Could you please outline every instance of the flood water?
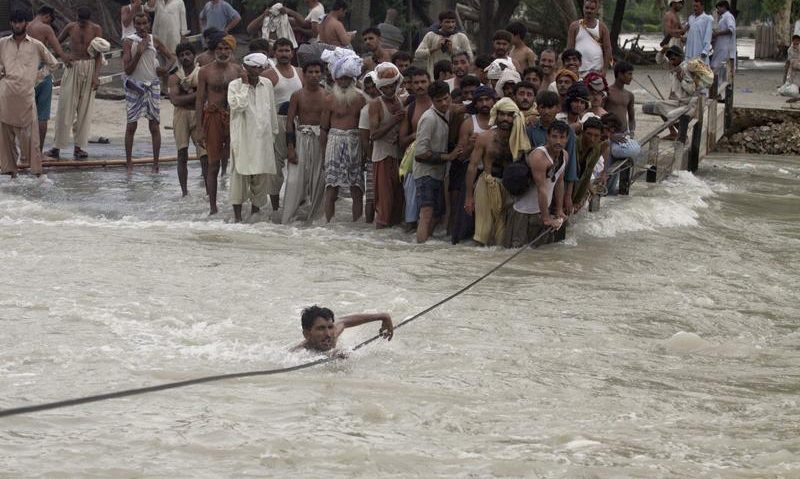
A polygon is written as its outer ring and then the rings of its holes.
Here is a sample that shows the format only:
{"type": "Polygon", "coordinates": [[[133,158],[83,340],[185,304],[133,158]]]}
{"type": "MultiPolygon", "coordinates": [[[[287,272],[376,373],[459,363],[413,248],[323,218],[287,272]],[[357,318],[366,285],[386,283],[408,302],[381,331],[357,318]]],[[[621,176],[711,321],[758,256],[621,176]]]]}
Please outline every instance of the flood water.
{"type": "MultiPolygon", "coordinates": [[[[605,200],[601,212],[580,215],[564,243],[526,252],[486,281],[425,317],[397,330],[394,341],[375,343],[336,363],[289,374],[229,381],[0,419],[0,477],[94,478],[175,477],[309,477],[765,478],[800,478],[800,279],[800,161],[796,158],[713,158],[705,160],[697,177],[682,172],[657,185],[636,184],[631,197],[605,200]]],[[[450,245],[440,239],[420,246],[398,229],[383,231],[347,222],[348,199],[340,201],[337,224],[307,228],[279,226],[265,221],[243,225],[228,224],[229,204],[220,218],[207,219],[196,164],[190,169],[192,198],[181,200],[173,165],[156,177],[139,170],[129,182],[121,169],[49,172],[52,184],[40,185],[33,178],[0,179],[0,332],[0,408],[7,408],[221,373],[289,366],[313,357],[286,351],[302,339],[298,313],[309,304],[329,305],[337,314],[388,310],[398,322],[450,294],[506,258],[511,251],[450,245]]],[[[376,323],[344,332],[343,346],[352,346],[378,332],[376,323]]]]}

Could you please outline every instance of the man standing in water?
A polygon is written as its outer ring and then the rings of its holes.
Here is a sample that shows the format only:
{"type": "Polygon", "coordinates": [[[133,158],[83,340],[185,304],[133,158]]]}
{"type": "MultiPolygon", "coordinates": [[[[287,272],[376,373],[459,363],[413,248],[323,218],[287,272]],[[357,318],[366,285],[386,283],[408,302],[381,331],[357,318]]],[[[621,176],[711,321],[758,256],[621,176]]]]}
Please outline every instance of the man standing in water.
{"type": "Polygon", "coordinates": [[[25,34],[30,14],[23,10],[13,10],[9,16],[13,35],[0,38],[0,117],[0,174],[8,174],[13,177],[17,176],[16,151],[18,141],[23,155],[29,159],[31,172],[39,176],[42,172],[41,153],[38,149],[39,139],[33,91],[37,78],[42,79],[56,69],[57,63],[53,56],[42,43],[25,34]],[[41,64],[47,66],[42,70],[38,70],[41,64]]]}
{"type": "Polygon", "coordinates": [[[275,173],[276,165],[272,142],[278,133],[277,115],[273,87],[270,81],[260,75],[268,64],[268,57],[261,53],[253,53],[244,57],[241,77],[231,81],[228,87],[228,103],[230,108],[231,158],[232,167],[230,185],[230,195],[236,222],[242,222],[242,204],[249,199],[251,203],[251,214],[256,214],[268,199],[268,187],[269,175],[275,173]]]}
{"type": "Polygon", "coordinates": [[[160,125],[160,77],[167,73],[166,69],[159,66],[157,55],[165,57],[171,66],[174,62],[174,56],[159,40],[149,33],[149,15],[140,12],[134,18],[135,34],[126,38],[123,44],[123,61],[126,78],[124,83],[126,98],[127,122],[125,136],[126,164],[129,174],[132,170],[132,152],[133,142],[139,119],[144,116],[148,119],[153,151],[153,160],[152,171],[157,173],[161,142],[160,125]]]}
{"type": "MultiPolygon", "coordinates": [[[[56,56],[61,59],[67,68],[71,68],[71,59],[65,55],[51,25],[54,18],[54,8],[45,5],[40,8],[36,17],[27,25],[27,35],[41,42],[47,47],[53,50],[56,56]]],[[[53,77],[50,73],[35,87],[35,95],[39,127],[39,150],[43,148],[51,112],[51,105],[53,85],[53,77]]]]}
{"type": "Polygon", "coordinates": [[[309,202],[306,223],[309,224],[315,220],[321,210],[325,188],[325,182],[323,158],[320,148],[320,124],[322,112],[328,96],[320,84],[324,68],[321,62],[312,59],[303,66],[303,73],[305,81],[303,88],[293,93],[290,100],[286,123],[286,138],[288,155],[287,182],[282,223],[287,224],[293,220],[298,206],[305,200],[309,202]]]}
{"type": "Polygon", "coordinates": [[[325,203],[325,215],[328,222],[334,217],[335,205],[340,187],[349,187],[352,199],[352,218],[355,223],[363,214],[363,198],[364,184],[361,145],[358,127],[360,112],[366,103],[365,98],[355,86],[355,78],[361,73],[362,61],[354,52],[341,49],[337,49],[335,54],[329,57],[329,68],[335,82],[331,96],[327,98],[321,117],[321,145],[325,153],[326,180],[325,203]]]}
{"type": "Polygon", "coordinates": [[[62,31],[58,40],[62,42],[69,37],[72,65],[65,70],[61,83],[55,129],[55,145],[46,155],[56,159],[60,159],[60,150],[67,146],[70,138],[70,130],[73,134],[74,146],[74,159],[83,159],[89,157],[84,148],[87,148],[95,92],[99,84],[98,76],[103,58],[102,53],[89,54],[89,46],[96,43],[95,39],[102,40],[102,28],[97,24],[90,21],[91,8],[82,6],[77,9],[78,21],[69,23],[62,31]]]}
{"type": "Polygon", "coordinates": [[[292,65],[293,47],[291,41],[285,38],[279,38],[274,43],[274,58],[276,62],[275,67],[265,71],[263,75],[271,81],[274,89],[275,103],[274,108],[278,109],[278,125],[279,131],[274,143],[274,155],[276,163],[276,173],[269,175],[268,189],[273,211],[278,211],[279,207],[280,193],[284,180],[283,169],[287,161],[286,127],[289,102],[291,95],[302,88],[301,71],[292,65]]]}
{"type": "Polygon", "coordinates": [[[390,341],[393,336],[394,327],[390,315],[386,313],[364,314],[356,314],[343,317],[335,323],[334,314],[330,309],[314,305],[304,309],[301,316],[301,324],[305,340],[300,344],[294,347],[291,351],[307,350],[313,352],[335,352],[338,339],[345,329],[354,327],[371,322],[381,321],[380,335],[390,341]]]}
{"type": "Polygon", "coordinates": [[[236,41],[232,36],[228,35],[222,38],[212,37],[209,41],[209,47],[214,53],[215,61],[201,68],[198,74],[198,87],[195,106],[198,124],[202,125],[200,136],[200,143],[208,152],[208,171],[206,179],[206,188],[209,196],[210,210],[211,215],[218,213],[217,202],[217,189],[220,164],[230,145],[230,138],[229,129],[230,119],[227,101],[227,92],[229,83],[240,76],[241,72],[240,66],[232,61],[236,41]]]}
{"type": "Polygon", "coordinates": [[[169,98],[174,107],[173,120],[173,131],[178,155],[177,171],[183,197],[188,195],[187,181],[188,173],[188,150],[190,137],[194,143],[197,155],[200,161],[203,180],[205,184],[207,172],[207,158],[205,150],[199,145],[200,126],[197,122],[197,116],[195,111],[198,68],[195,63],[195,51],[193,46],[187,42],[177,45],[176,52],[180,67],[169,79],[169,98]]]}

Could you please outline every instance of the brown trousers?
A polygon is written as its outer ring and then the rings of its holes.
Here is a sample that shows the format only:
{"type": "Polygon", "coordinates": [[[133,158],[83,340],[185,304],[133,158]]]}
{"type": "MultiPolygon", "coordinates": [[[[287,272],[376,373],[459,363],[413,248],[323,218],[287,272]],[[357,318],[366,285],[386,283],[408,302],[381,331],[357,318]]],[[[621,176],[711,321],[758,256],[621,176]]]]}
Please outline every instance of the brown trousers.
{"type": "Polygon", "coordinates": [[[203,125],[206,142],[206,149],[209,162],[220,162],[230,147],[230,133],[229,129],[230,121],[230,116],[229,111],[217,105],[209,105],[204,109],[203,116],[203,125]]]}
{"type": "Polygon", "coordinates": [[[35,115],[32,116],[33,121],[28,125],[24,127],[18,127],[3,123],[0,123],[0,173],[4,174],[17,172],[17,158],[16,143],[19,142],[22,154],[30,163],[30,169],[31,173],[38,174],[42,174],[42,156],[39,147],[39,133],[35,115]]]}
{"type": "Polygon", "coordinates": [[[393,226],[399,224],[403,221],[404,209],[404,197],[399,175],[399,166],[400,160],[396,158],[388,157],[380,161],[372,163],[374,178],[374,185],[375,223],[379,226],[393,226]]]}

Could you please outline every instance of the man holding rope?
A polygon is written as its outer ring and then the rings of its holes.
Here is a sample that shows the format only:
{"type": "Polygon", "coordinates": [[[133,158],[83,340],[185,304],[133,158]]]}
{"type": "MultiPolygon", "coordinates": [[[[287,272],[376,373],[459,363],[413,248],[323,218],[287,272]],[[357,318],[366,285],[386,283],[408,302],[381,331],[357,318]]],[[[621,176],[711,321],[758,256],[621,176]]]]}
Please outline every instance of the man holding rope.
{"type": "Polygon", "coordinates": [[[337,340],[345,329],[376,321],[381,321],[380,335],[390,341],[393,336],[394,326],[389,313],[371,313],[349,315],[341,318],[337,323],[334,319],[334,314],[330,309],[314,305],[304,309],[301,316],[301,323],[305,340],[291,350],[299,351],[304,349],[313,352],[330,352],[334,354],[342,354],[336,351],[337,340]]]}

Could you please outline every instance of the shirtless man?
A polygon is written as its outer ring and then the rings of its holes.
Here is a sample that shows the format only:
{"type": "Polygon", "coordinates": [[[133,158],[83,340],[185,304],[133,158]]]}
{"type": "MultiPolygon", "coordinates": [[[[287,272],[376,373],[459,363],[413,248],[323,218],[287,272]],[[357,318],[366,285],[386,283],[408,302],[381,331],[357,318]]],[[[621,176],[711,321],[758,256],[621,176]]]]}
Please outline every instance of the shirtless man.
{"type": "MultiPolygon", "coordinates": [[[[288,155],[288,179],[286,189],[286,196],[292,195],[291,190],[298,189],[309,193],[301,196],[308,202],[308,213],[305,224],[311,224],[320,214],[324,196],[325,186],[324,161],[320,140],[320,128],[322,113],[329,94],[320,86],[324,67],[321,61],[313,60],[304,64],[303,68],[304,84],[302,89],[292,93],[286,120],[286,139],[288,155]],[[301,181],[293,182],[291,173],[293,168],[306,172],[301,181]]],[[[287,198],[284,205],[283,224],[290,223],[295,213],[290,210],[292,205],[287,198]]]]}
{"type": "Polygon", "coordinates": [[[331,8],[331,12],[327,15],[320,25],[319,30],[319,42],[322,43],[342,47],[348,47],[352,41],[352,33],[346,31],[342,21],[347,13],[347,3],[343,0],[335,0],[331,8]]]}
{"type": "Polygon", "coordinates": [[[292,94],[303,87],[301,69],[294,67],[291,63],[294,54],[292,42],[285,38],[279,38],[274,43],[274,53],[275,67],[264,71],[263,76],[270,80],[274,88],[275,106],[278,110],[278,124],[279,132],[274,142],[274,149],[277,174],[268,176],[268,190],[273,210],[278,212],[279,206],[280,193],[284,180],[283,170],[287,159],[286,132],[286,124],[289,101],[292,94]]]}
{"type": "Polygon", "coordinates": [[[176,47],[176,54],[181,67],[168,79],[169,98],[174,107],[173,120],[173,131],[178,152],[177,172],[183,197],[188,195],[187,181],[188,171],[188,150],[190,137],[194,142],[197,155],[200,161],[203,180],[206,183],[208,162],[206,152],[198,143],[200,128],[195,110],[196,102],[197,76],[194,47],[188,43],[182,43],[176,47]]]}
{"type": "MultiPolygon", "coordinates": [[[[45,5],[39,8],[37,15],[27,26],[27,33],[30,37],[40,41],[54,52],[57,58],[61,59],[67,68],[71,67],[71,58],[65,54],[51,26],[54,18],[54,8],[45,5]]],[[[35,88],[35,96],[38,120],[40,150],[42,149],[47,132],[51,109],[53,82],[52,74],[48,74],[35,88]]]]}
{"type": "Polygon", "coordinates": [[[474,233],[474,218],[471,213],[465,215],[462,207],[465,203],[466,193],[466,176],[469,163],[476,141],[480,135],[491,128],[489,125],[491,109],[495,102],[496,92],[491,87],[483,85],[477,88],[471,97],[474,114],[467,114],[459,129],[458,143],[462,150],[461,155],[450,164],[450,181],[449,188],[452,223],[452,240],[454,244],[466,239],[471,238],[474,233]]]}
{"type": "Polygon", "coordinates": [[[376,65],[383,62],[391,62],[392,57],[397,50],[382,47],[382,38],[380,30],[374,26],[363,31],[362,36],[364,46],[368,52],[372,53],[372,60],[376,65]]]}
{"type": "Polygon", "coordinates": [[[199,68],[214,62],[214,51],[208,47],[212,38],[216,37],[221,38],[226,35],[215,27],[210,27],[202,32],[204,44],[205,42],[206,48],[201,53],[197,55],[195,60],[199,68]]]}
{"type": "Polygon", "coordinates": [[[68,146],[71,130],[74,137],[74,159],[81,159],[88,157],[84,149],[87,147],[95,92],[99,84],[98,76],[101,68],[102,54],[96,53],[93,57],[89,54],[88,49],[93,40],[98,37],[102,39],[102,28],[97,24],[90,21],[91,9],[85,5],[77,8],[78,21],[67,24],[59,36],[58,41],[62,42],[69,38],[72,66],[65,70],[61,83],[55,129],[55,146],[45,154],[56,159],[60,159],[60,150],[68,146]]]}
{"type": "Polygon", "coordinates": [[[548,86],[552,84],[555,80],[555,76],[557,72],[556,63],[557,55],[555,51],[551,49],[547,49],[542,51],[539,62],[539,65],[542,71],[543,76],[541,81],[541,85],[548,86]]]}
{"type": "Polygon", "coordinates": [[[214,37],[210,40],[209,45],[215,56],[215,61],[201,68],[198,74],[198,85],[195,108],[197,117],[197,124],[202,125],[199,137],[199,143],[207,150],[208,158],[208,171],[206,179],[206,188],[209,196],[210,210],[210,215],[217,214],[217,190],[218,182],[217,178],[220,170],[220,164],[230,146],[229,123],[229,110],[227,102],[228,83],[241,76],[241,67],[233,61],[233,53],[236,43],[231,35],[218,39],[214,37]]]}
{"type": "Polygon", "coordinates": [[[635,116],[634,94],[630,91],[625,89],[625,85],[630,85],[633,79],[633,73],[634,69],[633,65],[625,61],[620,61],[614,65],[615,82],[608,87],[608,96],[604,107],[606,111],[614,114],[622,121],[623,131],[627,131],[632,139],[636,127],[635,116]]]}
{"type": "MultiPolygon", "coordinates": [[[[405,151],[404,157],[409,154],[413,159],[417,125],[422,114],[432,106],[432,101],[428,93],[430,78],[427,71],[416,67],[410,67],[405,72],[406,78],[410,78],[411,86],[411,93],[415,96],[413,101],[408,105],[406,116],[400,127],[399,138],[401,150],[405,151]]],[[[401,175],[404,175],[405,215],[405,222],[408,229],[415,229],[418,218],[418,204],[416,198],[416,191],[414,179],[410,167],[406,172],[401,169],[401,175]]]]}
{"type": "Polygon", "coordinates": [[[335,82],[330,96],[326,99],[321,117],[321,129],[320,142],[325,154],[326,177],[325,210],[326,219],[329,223],[335,213],[335,205],[340,187],[349,187],[352,199],[352,218],[355,223],[363,214],[363,203],[364,181],[362,162],[361,142],[358,128],[360,113],[367,101],[355,85],[355,77],[360,74],[362,63],[360,58],[354,54],[344,59],[335,60],[329,67],[335,82]]]}
{"type": "Polygon", "coordinates": [[[301,324],[305,340],[300,344],[294,347],[292,351],[306,350],[312,352],[326,353],[332,356],[342,356],[343,352],[336,351],[336,342],[345,329],[376,321],[381,321],[380,335],[388,340],[392,340],[394,328],[390,315],[386,313],[349,315],[341,318],[337,323],[334,319],[334,314],[330,309],[321,307],[315,305],[304,309],[301,316],[301,324]]]}
{"type": "Polygon", "coordinates": [[[662,17],[662,31],[665,37],[669,37],[669,41],[666,46],[668,47],[673,46],[682,46],[682,38],[685,32],[679,15],[684,6],[683,0],[669,0],[669,7],[662,17]]]}
{"type": "Polygon", "coordinates": [[[301,38],[297,38],[298,43],[305,43],[317,37],[319,31],[320,17],[324,16],[324,6],[317,0],[304,0],[309,13],[304,17],[297,12],[285,6],[281,9],[282,13],[286,13],[290,18],[290,23],[293,23],[292,28],[296,37],[300,34],[301,38]]]}
{"type": "Polygon", "coordinates": [[[510,55],[515,64],[519,66],[521,72],[528,68],[532,67],[536,65],[537,57],[536,53],[529,47],[524,42],[527,35],[527,28],[523,23],[515,21],[509,24],[505,29],[512,34],[512,48],[510,55]]]}
{"type": "Polygon", "coordinates": [[[478,137],[471,155],[466,177],[466,193],[464,208],[467,213],[475,215],[475,241],[486,246],[501,243],[505,233],[505,211],[507,194],[501,183],[504,167],[514,161],[510,141],[514,128],[524,128],[524,120],[516,121],[516,117],[522,115],[518,108],[510,98],[503,98],[491,108],[495,127],[483,133],[478,137]],[[495,183],[502,196],[502,210],[498,212],[493,210],[490,190],[490,183],[495,183]],[[483,164],[483,172],[478,179],[479,164],[483,164]]]}

